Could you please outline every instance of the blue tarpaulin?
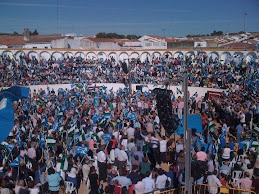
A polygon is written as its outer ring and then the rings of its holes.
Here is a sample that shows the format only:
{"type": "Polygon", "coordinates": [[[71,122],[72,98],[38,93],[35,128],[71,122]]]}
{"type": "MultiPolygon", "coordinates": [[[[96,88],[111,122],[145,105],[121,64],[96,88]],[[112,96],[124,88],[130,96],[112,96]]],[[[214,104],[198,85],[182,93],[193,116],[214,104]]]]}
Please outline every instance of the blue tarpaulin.
{"type": "Polygon", "coordinates": [[[8,136],[10,132],[14,125],[14,110],[12,104],[13,101],[16,101],[22,98],[27,98],[29,94],[29,88],[24,87],[14,86],[0,93],[0,138],[0,142],[4,141],[8,136]]]}
{"type": "MultiPolygon", "coordinates": [[[[193,115],[188,115],[188,127],[192,129],[196,129],[196,133],[202,133],[202,121],[200,115],[196,114],[191,114],[193,115]]],[[[184,126],[179,125],[177,130],[176,131],[175,130],[176,134],[181,135],[179,134],[184,134],[184,126]]],[[[184,114],[182,118],[182,122],[184,125],[184,114]]]]}

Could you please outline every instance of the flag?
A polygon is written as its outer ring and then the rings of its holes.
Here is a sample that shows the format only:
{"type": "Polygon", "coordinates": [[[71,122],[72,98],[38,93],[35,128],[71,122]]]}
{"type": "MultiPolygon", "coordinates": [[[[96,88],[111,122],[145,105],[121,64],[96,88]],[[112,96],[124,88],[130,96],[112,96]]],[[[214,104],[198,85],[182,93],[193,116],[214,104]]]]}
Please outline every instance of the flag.
{"type": "Polygon", "coordinates": [[[82,133],[79,137],[78,139],[80,143],[81,142],[84,141],[86,139],[85,134],[83,131],[82,133]]]}
{"type": "Polygon", "coordinates": [[[137,120],[137,116],[135,112],[134,112],[130,114],[129,119],[133,121],[136,121],[137,120]]]}
{"type": "Polygon", "coordinates": [[[19,167],[20,163],[20,155],[8,165],[11,167],[19,167]]]}
{"type": "Polygon", "coordinates": [[[76,155],[85,156],[86,156],[89,150],[89,147],[76,146],[76,153],[75,151],[76,155]]]}
{"type": "Polygon", "coordinates": [[[45,144],[44,138],[44,134],[42,133],[41,132],[39,140],[40,144],[40,148],[43,148],[45,144]]]}
{"type": "Polygon", "coordinates": [[[9,145],[4,145],[4,146],[9,153],[11,153],[14,147],[14,144],[7,144],[9,145]]]}
{"type": "Polygon", "coordinates": [[[107,134],[102,135],[102,138],[105,142],[107,146],[108,144],[109,143],[112,136],[112,134],[111,133],[107,133],[107,134]]]}
{"type": "Polygon", "coordinates": [[[74,126],[70,128],[67,132],[68,132],[68,136],[73,136],[76,128],[75,124],[74,126]]]}
{"type": "Polygon", "coordinates": [[[215,125],[214,121],[210,121],[209,124],[208,129],[209,127],[209,131],[214,132],[215,130],[215,125]]]}
{"type": "Polygon", "coordinates": [[[46,144],[49,146],[54,146],[56,144],[56,140],[55,139],[51,137],[47,137],[46,140],[46,144]]]}
{"type": "Polygon", "coordinates": [[[61,161],[61,165],[60,169],[64,170],[62,171],[67,171],[68,169],[68,160],[66,156],[64,155],[63,154],[61,161]]]}

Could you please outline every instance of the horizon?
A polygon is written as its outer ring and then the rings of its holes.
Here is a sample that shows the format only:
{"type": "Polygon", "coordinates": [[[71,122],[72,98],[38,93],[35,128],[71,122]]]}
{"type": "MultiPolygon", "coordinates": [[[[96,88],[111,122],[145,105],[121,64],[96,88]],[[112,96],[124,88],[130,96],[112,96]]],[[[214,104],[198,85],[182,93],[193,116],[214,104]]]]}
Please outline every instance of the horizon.
{"type": "Polygon", "coordinates": [[[125,35],[141,35],[150,34],[168,37],[204,34],[209,34],[215,30],[222,31],[226,34],[244,31],[244,19],[246,20],[245,25],[246,32],[259,32],[259,14],[257,10],[259,7],[259,0],[252,0],[248,2],[240,0],[232,0],[226,1],[222,0],[214,1],[208,1],[198,0],[194,3],[190,0],[183,2],[164,0],[162,3],[154,0],[147,1],[147,0],[140,1],[136,0],[126,1],[113,0],[109,1],[102,0],[96,1],[90,0],[86,1],[80,0],[75,3],[71,0],[40,0],[36,3],[32,0],[26,0],[22,1],[17,0],[0,2],[0,11],[1,33],[10,33],[17,32],[22,34],[25,27],[31,30],[37,29],[40,35],[74,33],[78,35],[88,36],[92,36],[99,32],[104,32],[108,33],[113,32],[125,35]],[[57,2],[58,4],[58,16],[57,13],[57,2]]]}

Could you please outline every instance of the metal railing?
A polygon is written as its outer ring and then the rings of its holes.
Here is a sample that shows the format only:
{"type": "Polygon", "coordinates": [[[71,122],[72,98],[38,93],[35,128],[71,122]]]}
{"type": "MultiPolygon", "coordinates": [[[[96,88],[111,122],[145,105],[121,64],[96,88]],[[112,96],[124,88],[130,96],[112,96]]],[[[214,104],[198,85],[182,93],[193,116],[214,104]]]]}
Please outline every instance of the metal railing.
{"type": "MultiPolygon", "coordinates": [[[[253,191],[240,189],[240,188],[227,187],[223,187],[215,186],[204,184],[196,184],[198,185],[193,185],[192,193],[199,194],[217,193],[218,194],[257,194],[253,191]]],[[[184,186],[180,188],[178,188],[170,189],[158,192],[155,193],[162,194],[185,194],[185,188],[184,186]]]]}

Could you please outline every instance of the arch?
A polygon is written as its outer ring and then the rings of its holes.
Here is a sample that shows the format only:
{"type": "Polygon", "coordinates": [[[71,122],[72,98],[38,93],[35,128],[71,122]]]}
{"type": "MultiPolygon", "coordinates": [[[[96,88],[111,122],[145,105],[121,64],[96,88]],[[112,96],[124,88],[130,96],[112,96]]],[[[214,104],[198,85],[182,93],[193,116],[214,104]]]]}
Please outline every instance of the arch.
{"type": "Polygon", "coordinates": [[[172,57],[172,53],[167,51],[168,52],[166,52],[163,54],[164,58],[167,54],[169,59],[170,58],[172,57]]]}
{"type": "Polygon", "coordinates": [[[13,58],[13,53],[10,51],[3,51],[1,55],[3,56],[7,56],[5,57],[10,56],[8,57],[13,58]]]}
{"type": "Polygon", "coordinates": [[[119,59],[119,60],[124,61],[124,60],[128,60],[129,56],[126,52],[122,52],[121,54],[120,52],[119,59]]]}
{"type": "Polygon", "coordinates": [[[192,51],[190,51],[186,53],[185,56],[186,57],[191,58],[192,61],[195,57],[195,53],[192,51]]]}
{"type": "Polygon", "coordinates": [[[14,55],[17,61],[18,60],[20,59],[20,55],[23,55],[25,53],[22,51],[17,51],[14,55]]]}
{"type": "Polygon", "coordinates": [[[40,53],[40,57],[41,57],[46,60],[49,60],[50,58],[50,53],[49,53],[45,51],[44,51],[40,53]]]}
{"type": "Polygon", "coordinates": [[[75,57],[81,57],[83,60],[85,57],[85,56],[83,52],[76,52],[75,55],[75,57]]]}
{"type": "Polygon", "coordinates": [[[209,59],[212,59],[214,62],[216,58],[219,59],[219,54],[216,52],[210,52],[209,55],[209,59]]]}
{"type": "Polygon", "coordinates": [[[243,57],[244,54],[241,52],[236,51],[235,53],[234,51],[233,57],[243,57]]]}
{"type": "Polygon", "coordinates": [[[51,56],[52,59],[57,60],[63,57],[63,54],[59,52],[53,52],[51,56]]]}
{"type": "Polygon", "coordinates": [[[176,58],[183,56],[183,53],[180,51],[178,51],[174,53],[173,57],[176,58]]]}
{"type": "Polygon", "coordinates": [[[152,57],[153,59],[160,58],[161,54],[160,52],[153,52],[152,57]]]}
{"type": "Polygon", "coordinates": [[[86,54],[86,59],[96,59],[96,54],[94,52],[90,52],[86,54]]]}
{"type": "Polygon", "coordinates": [[[130,55],[130,59],[137,59],[139,57],[139,53],[135,52],[132,52],[130,55]]]}
{"type": "Polygon", "coordinates": [[[250,52],[248,53],[247,53],[246,57],[246,61],[249,62],[252,60],[257,59],[257,56],[255,52],[250,52]]]}
{"type": "Polygon", "coordinates": [[[144,62],[148,59],[150,62],[150,54],[148,52],[144,52],[142,53],[140,58],[141,62],[144,62]]]}
{"type": "Polygon", "coordinates": [[[73,54],[70,52],[66,52],[63,54],[64,58],[68,58],[69,56],[69,58],[73,57],[73,54]]]}
{"type": "Polygon", "coordinates": [[[112,59],[116,59],[114,60],[117,61],[117,54],[115,52],[111,52],[110,54],[109,52],[108,59],[114,58],[112,59]]]}
{"type": "Polygon", "coordinates": [[[107,57],[106,53],[102,52],[99,52],[97,56],[99,60],[100,58],[101,61],[105,61],[107,58],[107,57]]]}
{"type": "Polygon", "coordinates": [[[251,52],[247,53],[247,56],[251,56],[256,59],[257,57],[256,53],[254,52],[251,52]]]}
{"type": "Polygon", "coordinates": [[[230,61],[231,53],[226,51],[227,52],[223,52],[220,57],[220,60],[222,64],[227,63],[231,62],[230,61]]]}
{"type": "Polygon", "coordinates": [[[34,51],[30,51],[29,53],[28,51],[29,58],[32,59],[38,59],[38,53],[37,53],[34,51]]]}

